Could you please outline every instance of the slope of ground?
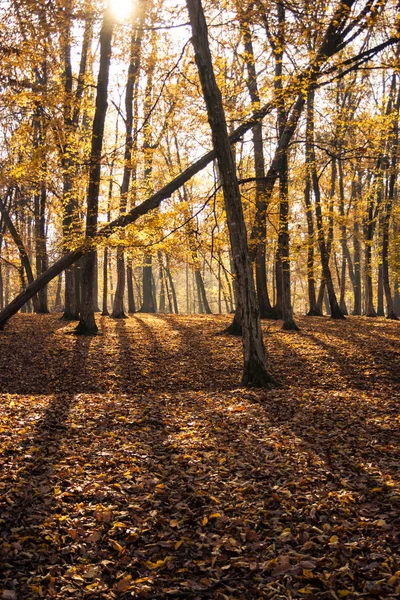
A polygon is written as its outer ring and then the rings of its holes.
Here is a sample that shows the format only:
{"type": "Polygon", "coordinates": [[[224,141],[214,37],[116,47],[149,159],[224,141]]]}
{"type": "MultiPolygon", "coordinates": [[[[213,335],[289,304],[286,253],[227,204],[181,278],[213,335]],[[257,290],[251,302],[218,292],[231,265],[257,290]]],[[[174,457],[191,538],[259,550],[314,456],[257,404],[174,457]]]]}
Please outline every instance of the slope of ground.
{"type": "Polygon", "coordinates": [[[191,598],[222,600],[308,598],[398,598],[400,594],[399,440],[400,360],[400,324],[379,319],[350,318],[341,323],[323,319],[299,319],[301,333],[281,332],[277,323],[264,322],[270,370],[282,383],[282,388],[269,392],[240,389],[241,339],[218,335],[230,317],[140,315],[121,321],[99,318],[101,336],[86,338],[67,335],[73,329],[54,316],[18,315],[0,335],[0,463],[0,598],[14,600],[35,598],[82,599],[138,598],[143,599],[191,598]]]}

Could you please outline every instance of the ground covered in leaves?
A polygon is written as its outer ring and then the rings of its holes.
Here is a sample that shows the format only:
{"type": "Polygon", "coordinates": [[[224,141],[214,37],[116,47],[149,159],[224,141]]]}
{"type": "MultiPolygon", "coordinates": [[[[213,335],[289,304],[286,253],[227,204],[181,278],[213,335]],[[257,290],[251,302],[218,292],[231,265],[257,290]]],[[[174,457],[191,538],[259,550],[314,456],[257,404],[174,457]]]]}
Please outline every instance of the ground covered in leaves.
{"type": "Polygon", "coordinates": [[[391,599],[400,598],[400,520],[399,501],[400,325],[383,319],[348,318],[345,322],[300,318],[301,333],[279,331],[280,323],[263,322],[271,372],[284,384],[275,391],[248,391],[240,388],[241,340],[218,334],[230,317],[140,315],[121,321],[99,318],[101,336],[86,338],[68,335],[73,326],[51,316],[18,315],[0,335],[0,478],[0,598],[6,599],[212,599],[216,600],[318,598],[372,598],[391,599]]]}

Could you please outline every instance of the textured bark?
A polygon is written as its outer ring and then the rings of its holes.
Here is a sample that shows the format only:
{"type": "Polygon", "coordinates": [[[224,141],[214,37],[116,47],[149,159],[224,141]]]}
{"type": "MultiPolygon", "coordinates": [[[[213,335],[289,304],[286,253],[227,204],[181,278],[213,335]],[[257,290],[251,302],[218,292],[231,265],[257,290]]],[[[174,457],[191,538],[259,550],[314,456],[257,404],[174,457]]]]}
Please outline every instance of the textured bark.
{"type": "MultiPolygon", "coordinates": [[[[201,273],[198,253],[197,248],[197,243],[195,238],[195,234],[189,222],[191,215],[189,208],[190,199],[185,185],[183,185],[181,189],[178,191],[181,203],[184,203],[184,216],[186,221],[188,221],[186,228],[194,269],[195,277],[198,298],[199,310],[200,313],[212,314],[206,294],[203,277],[201,273]]],[[[179,147],[177,137],[174,135],[174,141],[176,153],[176,159],[179,169],[182,169],[179,147]]],[[[173,171],[173,163],[168,147],[168,157],[166,157],[168,166],[172,175],[173,171]]]]}
{"type": "Polygon", "coordinates": [[[60,312],[62,308],[61,300],[62,286],[62,274],[60,273],[58,277],[56,293],[54,307],[54,311],[56,312],[60,312]]]}
{"type": "MultiPolygon", "coordinates": [[[[345,201],[344,185],[343,166],[342,160],[339,160],[338,175],[339,173],[339,197],[340,195],[339,210],[341,219],[340,230],[340,241],[342,253],[341,260],[341,271],[339,279],[340,285],[340,294],[339,305],[340,309],[344,315],[348,315],[345,299],[346,285],[346,268],[347,254],[346,250],[347,244],[347,229],[345,219],[345,209],[344,205],[345,201]]],[[[339,151],[341,154],[341,145],[339,151]]]]}
{"type": "Polygon", "coordinates": [[[258,387],[270,387],[275,384],[275,380],[268,373],[265,366],[265,356],[260,319],[247,240],[247,236],[235,166],[231,151],[221,95],[216,82],[209,48],[207,26],[200,0],[186,0],[192,29],[192,41],[195,52],[195,57],[206,107],[219,169],[221,177],[235,272],[238,282],[238,291],[239,301],[242,311],[243,344],[244,356],[243,384],[258,387]]]}
{"type": "MultiPolygon", "coordinates": [[[[100,34],[100,59],[96,98],[96,108],[93,122],[92,133],[89,180],[87,200],[86,238],[90,240],[96,236],[97,228],[99,188],[101,172],[101,159],[105,120],[107,109],[107,98],[109,71],[111,56],[111,43],[114,23],[110,8],[106,8],[103,20],[102,28],[100,34]]],[[[82,302],[80,320],[76,330],[76,334],[95,334],[98,330],[95,320],[93,306],[94,277],[95,261],[95,252],[92,248],[85,256],[82,272],[82,302]]]]}
{"type": "Polygon", "coordinates": [[[198,293],[199,298],[199,302],[205,314],[212,314],[206,294],[203,278],[200,270],[196,269],[195,273],[195,277],[198,293]]]}

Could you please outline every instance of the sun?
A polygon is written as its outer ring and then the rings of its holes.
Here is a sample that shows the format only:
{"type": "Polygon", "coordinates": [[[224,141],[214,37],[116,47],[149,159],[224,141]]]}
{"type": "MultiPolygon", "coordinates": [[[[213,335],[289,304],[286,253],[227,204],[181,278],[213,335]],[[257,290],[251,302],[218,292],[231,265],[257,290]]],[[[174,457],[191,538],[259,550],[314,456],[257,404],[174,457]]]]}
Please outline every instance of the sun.
{"type": "Polygon", "coordinates": [[[133,8],[133,0],[111,0],[110,2],[112,10],[116,18],[120,21],[126,20],[131,16],[133,8]]]}

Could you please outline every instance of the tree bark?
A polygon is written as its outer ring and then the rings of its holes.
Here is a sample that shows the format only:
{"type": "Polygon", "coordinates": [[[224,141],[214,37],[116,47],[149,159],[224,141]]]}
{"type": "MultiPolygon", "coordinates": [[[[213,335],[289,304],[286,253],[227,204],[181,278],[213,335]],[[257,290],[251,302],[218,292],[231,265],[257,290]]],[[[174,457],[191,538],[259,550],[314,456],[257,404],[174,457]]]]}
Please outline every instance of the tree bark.
{"type": "Polygon", "coordinates": [[[221,176],[235,271],[238,282],[239,300],[242,311],[244,366],[242,383],[249,386],[262,387],[270,387],[276,384],[275,380],[267,371],[265,365],[265,353],[260,320],[248,247],[246,230],[235,166],[230,148],[229,140],[221,94],[216,82],[209,48],[207,26],[200,0],[186,0],[192,29],[192,41],[195,52],[195,57],[207,111],[215,151],[221,176]]]}
{"type": "MultiPolygon", "coordinates": [[[[97,83],[96,106],[92,130],[89,182],[87,200],[86,237],[90,241],[96,236],[97,228],[99,188],[101,172],[101,158],[105,120],[107,108],[107,99],[109,71],[111,56],[111,43],[114,24],[111,9],[108,5],[105,12],[100,37],[100,56],[99,71],[97,83]]],[[[93,306],[94,275],[95,261],[95,251],[91,248],[84,258],[82,273],[82,301],[80,321],[75,331],[79,334],[88,335],[97,333],[98,329],[95,320],[93,306]]]]}

